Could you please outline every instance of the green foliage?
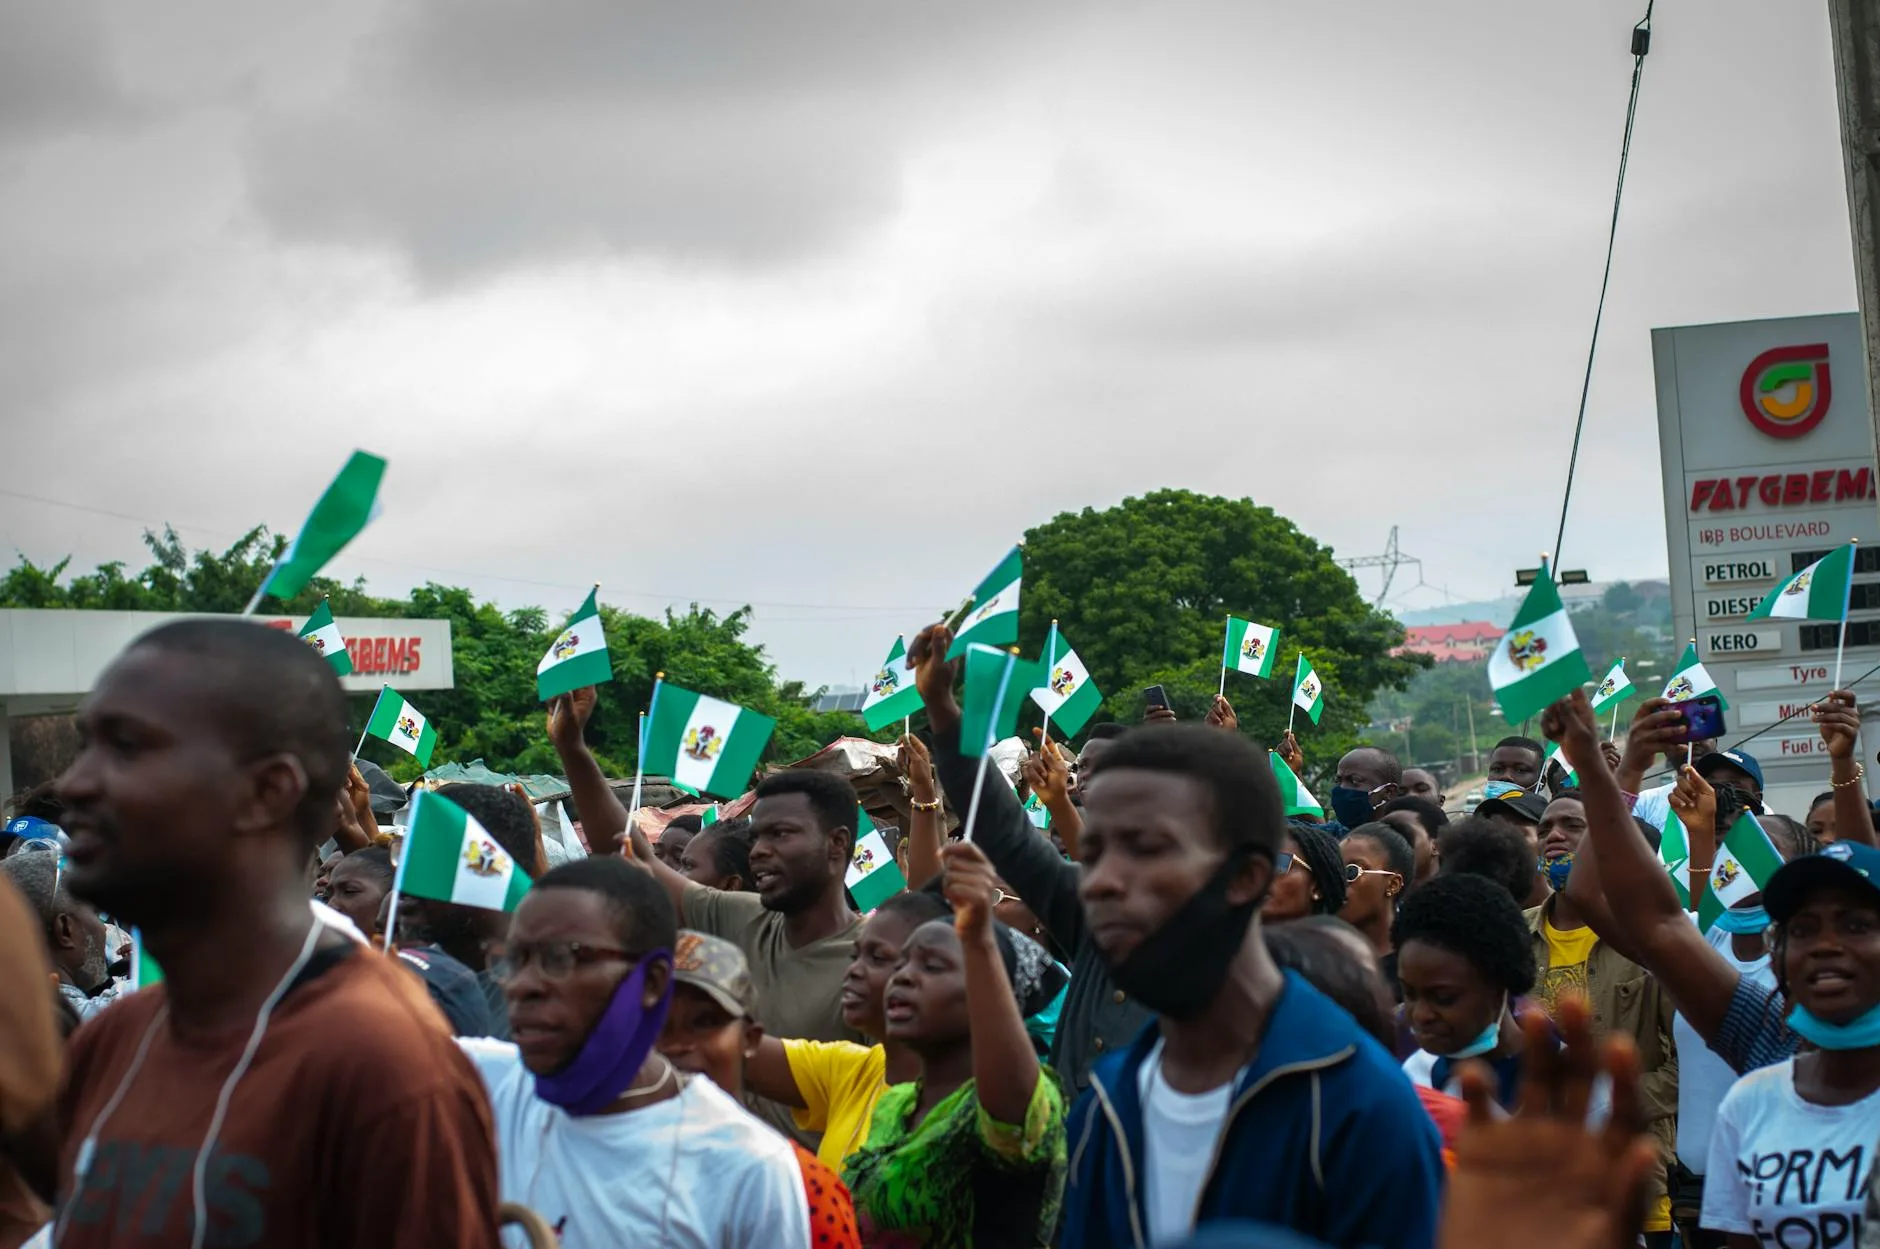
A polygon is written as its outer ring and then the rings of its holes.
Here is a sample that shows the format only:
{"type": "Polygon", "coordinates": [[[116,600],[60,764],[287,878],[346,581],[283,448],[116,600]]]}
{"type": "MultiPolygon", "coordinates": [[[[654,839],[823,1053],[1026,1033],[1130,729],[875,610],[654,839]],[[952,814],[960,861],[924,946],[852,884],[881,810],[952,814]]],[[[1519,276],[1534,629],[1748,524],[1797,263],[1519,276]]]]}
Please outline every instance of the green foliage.
{"type": "Polygon", "coordinates": [[[1202,718],[1218,688],[1226,618],[1231,613],[1281,627],[1280,651],[1271,680],[1228,673],[1227,692],[1243,731],[1262,743],[1275,742],[1287,724],[1296,654],[1302,647],[1326,686],[1326,712],[1316,728],[1301,715],[1296,727],[1314,777],[1329,769],[1368,721],[1367,705],[1378,690],[1408,682],[1424,661],[1389,654],[1404,638],[1399,623],[1370,606],[1327,550],[1273,511],[1247,500],[1205,496],[1182,490],[1163,490],[1105,510],[1063,514],[1026,534],[1022,634],[1027,652],[1039,648],[1054,618],[1107,695],[1103,716],[1127,724],[1142,718],[1142,688],[1161,683],[1181,719],[1202,718]]]}
{"type": "MultiPolygon", "coordinates": [[[[563,622],[535,606],[506,612],[460,588],[427,583],[403,600],[373,597],[363,587],[317,577],[305,591],[289,601],[267,600],[263,609],[277,614],[306,615],[325,597],[338,617],[449,619],[451,623],[455,689],[412,692],[412,698],[440,734],[433,762],[482,760],[498,772],[559,772],[559,764],[545,734],[545,708],[536,697],[536,666],[563,622]]],[[[811,754],[839,737],[866,734],[857,716],[817,713],[810,708],[820,691],[780,680],[761,648],[747,641],[748,608],[722,616],[696,606],[656,621],[601,605],[616,679],[602,689],[588,737],[604,767],[617,775],[630,774],[637,763],[637,719],[650,700],[655,672],[663,671],[671,681],[775,717],[779,723],[764,762],[789,762],[811,754]]],[[[258,527],[223,552],[187,552],[173,530],[145,534],[153,562],[133,579],[120,563],[103,565],[90,575],[65,577],[69,559],[43,569],[23,557],[0,581],[0,607],[157,611],[240,612],[285,544],[258,527]]],[[[403,781],[421,771],[408,755],[369,741],[364,751],[403,781]]],[[[376,695],[353,694],[353,721],[363,727],[376,695]]]]}

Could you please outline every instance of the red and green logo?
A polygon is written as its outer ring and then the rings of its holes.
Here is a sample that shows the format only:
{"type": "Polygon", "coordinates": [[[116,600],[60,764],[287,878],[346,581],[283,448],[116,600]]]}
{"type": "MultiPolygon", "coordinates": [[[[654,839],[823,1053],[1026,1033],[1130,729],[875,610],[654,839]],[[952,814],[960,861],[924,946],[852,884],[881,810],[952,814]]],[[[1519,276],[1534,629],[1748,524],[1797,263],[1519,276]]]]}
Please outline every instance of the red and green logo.
{"type": "Polygon", "coordinates": [[[1827,413],[1833,397],[1827,344],[1815,344],[1774,348],[1755,357],[1741,378],[1739,393],[1742,409],[1752,425],[1774,437],[1788,439],[1803,436],[1820,423],[1827,413]]]}

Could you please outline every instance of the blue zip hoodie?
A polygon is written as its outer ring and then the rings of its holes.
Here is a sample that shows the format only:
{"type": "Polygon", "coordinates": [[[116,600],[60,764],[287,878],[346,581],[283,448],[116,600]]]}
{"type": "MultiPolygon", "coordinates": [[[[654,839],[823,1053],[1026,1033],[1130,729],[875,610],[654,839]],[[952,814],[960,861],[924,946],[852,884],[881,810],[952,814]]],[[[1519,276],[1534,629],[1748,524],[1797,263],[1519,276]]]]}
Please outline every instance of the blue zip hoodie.
{"type": "MultiPolygon", "coordinates": [[[[1202,1190],[1196,1223],[1241,1218],[1288,1227],[1335,1248],[1429,1249],[1435,1241],[1443,1175],[1439,1135],[1397,1062],[1340,1008],[1290,970],[1257,1053],[1237,1084],[1202,1190]]],[[[1109,1055],[1092,1069],[1091,1086],[1073,1109],[1067,1130],[1072,1154],[1060,1244],[1078,1249],[1150,1249],[1144,1191],[1144,1131],[1139,1074],[1160,1036],[1152,1023],[1126,1051],[1109,1055]]]]}

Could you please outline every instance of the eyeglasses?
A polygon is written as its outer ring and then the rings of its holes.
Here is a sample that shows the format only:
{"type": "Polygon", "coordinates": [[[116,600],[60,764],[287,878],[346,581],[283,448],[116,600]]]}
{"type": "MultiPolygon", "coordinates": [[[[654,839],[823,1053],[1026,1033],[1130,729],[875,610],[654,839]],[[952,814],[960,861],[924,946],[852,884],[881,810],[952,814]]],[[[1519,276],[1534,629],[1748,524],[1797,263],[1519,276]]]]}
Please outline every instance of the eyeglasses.
{"type": "Polygon", "coordinates": [[[551,982],[559,982],[568,978],[576,968],[614,959],[637,962],[640,957],[620,948],[597,946],[570,940],[535,944],[508,944],[490,943],[485,947],[490,956],[487,970],[498,984],[507,985],[532,962],[536,963],[543,978],[551,982]]]}
{"type": "Polygon", "coordinates": [[[1347,884],[1356,884],[1364,875],[1380,875],[1394,878],[1401,882],[1402,878],[1398,872],[1382,869],[1366,869],[1355,863],[1348,863],[1343,870],[1347,884]]]}
{"type": "Polygon", "coordinates": [[[1289,852],[1279,852],[1274,859],[1275,875],[1287,873],[1296,861],[1296,856],[1289,852]]]}

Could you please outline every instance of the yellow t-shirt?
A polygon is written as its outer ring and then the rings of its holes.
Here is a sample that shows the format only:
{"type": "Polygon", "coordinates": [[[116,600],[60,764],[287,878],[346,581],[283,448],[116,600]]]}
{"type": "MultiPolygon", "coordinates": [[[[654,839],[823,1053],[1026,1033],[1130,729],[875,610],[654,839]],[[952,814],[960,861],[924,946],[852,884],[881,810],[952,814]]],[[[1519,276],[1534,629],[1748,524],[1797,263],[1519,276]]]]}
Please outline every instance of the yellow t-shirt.
{"type": "Polygon", "coordinates": [[[1548,966],[1543,970],[1535,994],[1550,1016],[1555,1012],[1559,998],[1563,993],[1572,992],[1584,997],[1587,990],[1586,964],[1592,949],[1598,941],[1597,933],[1589,924],[1572,930],[1561,930],[1554,927],[1549,920],[1543,919],[1543,934],[1548,948],[1548,966]]]}
{"type": "Polygon", "coordinates": [[[885,1089],[885,1051],[881,1045],[863,1046],[851,1043],[786,1039],[782,1042],[791,1073],[806,1107],[793,1110],[794,1121],[801,1130],[823,1133],[816,1155],[826,1165],[840,1174],[845,1159],[865,1143],[876,1104],[885,1089]]]}

